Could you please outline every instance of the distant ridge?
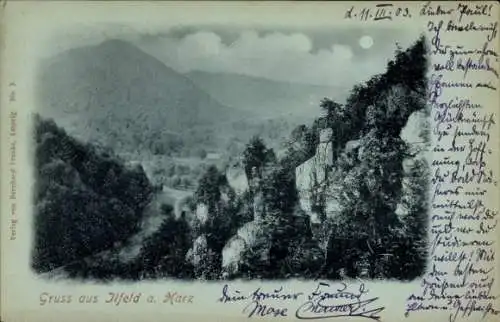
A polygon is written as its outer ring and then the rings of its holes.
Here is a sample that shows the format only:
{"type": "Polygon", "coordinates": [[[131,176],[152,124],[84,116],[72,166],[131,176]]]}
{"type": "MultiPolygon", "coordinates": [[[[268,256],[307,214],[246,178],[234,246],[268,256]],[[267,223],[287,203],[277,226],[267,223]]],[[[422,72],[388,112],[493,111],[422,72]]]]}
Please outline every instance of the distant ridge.
{"type": "Polygon", "coordinates": [[[319,113],[319,103],[322,98],[327,97],[333,98],[337,100],[343,100],[347,93],[342,88],[316,85],[294,82],[286,82],[257,77],[238,74],[224,73],[215,73],[200,71],[192,71],[184,74],[199,87],[216,99],[222,103],[236,108],[258,112],[263,114],[270,113],[291,113],[297,115],[311,115],[311,113],[319,113]]]}

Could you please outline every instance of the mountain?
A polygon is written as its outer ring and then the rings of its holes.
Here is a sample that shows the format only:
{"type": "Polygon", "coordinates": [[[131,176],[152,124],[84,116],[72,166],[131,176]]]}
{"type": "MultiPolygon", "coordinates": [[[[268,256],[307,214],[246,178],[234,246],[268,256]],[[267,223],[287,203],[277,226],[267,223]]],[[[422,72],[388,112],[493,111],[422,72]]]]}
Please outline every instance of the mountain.
{"type": "Polygon", "coordinates": [[[72,134],[88,140],[96,140],[112,146],[119,145],[135,148],[165,136],[166,141],[171,140],[170,136],[180,137],[182,131],[199,126],[214,126],[220,122],[225,122],[234,117],[234,110],[221,104],[197,86],[189,79],[128,42],[117,40],[109,40],[100,44],[72,49],[62,53],[43,62],[39,71],[37,88],[40,114],[54,119],[72,134]]]}
{"type": "Polygon", "coordinates": [[[348,92],[340,88],[289,82],[276,81],[263,78],[235,74],[221,73],[212,73],[200,71],[192,71],[184,75],[191,80],[198,86],[223,104],[244,110],[257,112],[264,117],[280,115],[289,115],[306,117],[317,116],[320,112],[319,103],[322,98],[329,97],[342,102],[348,92]]]}

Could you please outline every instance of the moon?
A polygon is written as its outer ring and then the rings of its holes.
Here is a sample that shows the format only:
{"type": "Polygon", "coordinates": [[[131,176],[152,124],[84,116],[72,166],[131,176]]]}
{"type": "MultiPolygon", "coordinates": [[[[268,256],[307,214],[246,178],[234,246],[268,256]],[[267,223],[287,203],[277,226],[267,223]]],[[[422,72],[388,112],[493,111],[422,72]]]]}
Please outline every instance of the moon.
{"type": "Polygon", "coordinates": [[[374,41],[373,43],[373,38],[369,36],[365,35],[366,36],[362,36],[359,40],[359,45],[364,49],[368,49],[373,46],[374,41]]]}

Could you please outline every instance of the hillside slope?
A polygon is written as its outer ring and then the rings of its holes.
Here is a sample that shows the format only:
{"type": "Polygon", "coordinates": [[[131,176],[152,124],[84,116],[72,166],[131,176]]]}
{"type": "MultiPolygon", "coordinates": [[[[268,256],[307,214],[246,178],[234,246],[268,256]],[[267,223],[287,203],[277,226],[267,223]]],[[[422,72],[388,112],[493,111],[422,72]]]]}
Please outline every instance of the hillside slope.
{"type": "Polygon", "coordinates": [[[138,230],[145,208],[152,198],[153,189],[141,167],[127,168],[121,161],[105,152],[100,151],[91,145],[79,142],[68,135],[52,121],[48,121],[36,116],[34,126],[35,158],[34,217],[35,237],[32,267],[38,272],[44,272],[67,264],[73,261],[106,249],[124,241],[138,230]]]}
{"type": "Polygon", "coordinates": [[[103,144],[128,149],[152,148],[156,144],[176,144],[175,140],[182,136],[181,132],[196,126],[214,126],[219,122],[227,122],[234,115],[232,109],[222,105],[188,79],[133,45],[121,40],[109,40],[98,45],[72,49],[54,57],[41,64],[38,81],[39,110],[42,115],[53,118],[70,133],[86,140],[96,140],[103,144]]]}
{"type": "Polygon", "coordinates": [[[318,104],[323,97],[334,97],[339,100],[344,100],[347,90],[344,91],[340,88],[270,80],[262,78],[243,75],[223,73],[213,73],[198,71],[197,70],[184,74],[198,86],[222,103],[242,110],[246,110],[258,112],[263,117],[275,116],[278,114],[286,117],[290,114],[295,116],[310,117],[319,113],[320,111],[318,104]]]}

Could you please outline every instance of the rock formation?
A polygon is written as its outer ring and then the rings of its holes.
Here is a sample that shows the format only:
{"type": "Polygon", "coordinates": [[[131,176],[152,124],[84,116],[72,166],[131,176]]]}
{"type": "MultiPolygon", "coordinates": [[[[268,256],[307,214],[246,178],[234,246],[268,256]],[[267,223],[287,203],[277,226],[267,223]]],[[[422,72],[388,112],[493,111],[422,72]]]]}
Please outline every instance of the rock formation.
{"type": "Polygon", "coordinates": [[[412,191],[412,183],[413,177],[412,173],[416,168],[428,163],[426,162],[429,158],[427,146],[428,140],[426,137],[428,133],[429,118],[424,111],[418,111],[411,114],[405,126],[402,130],[400,136],[409,147],[409,152],[411,156],[404,159],[403,162],[403,168],[404,174],[402,182],[402,197],[397,206],[396,213],[399,218],[405,218],[410,212],[407,206],[408,202],[408,199],[413,199],[418,197],[422,198],[422,196],[415,196],[416,191],[412,191]]]}
{"type": "Polygon", "coordinates": [[[226,171],[226,176],[229,186],[234,189],[235,193],[239,196],[249,189],[249,184],[244,170],[242,166],[237,165],[233,165],[228,167],[226,171]]]}
{"type": "Polygon", "coordinates": [[[333,215],[338,208],[338,206],[334,200],[330,198],[325,198],[330,186],[328,182],[328,175],[333,169],[333,146],[331,140],[332,133],[331,129],[323,129],[320,133],[320,141],[318,145],[314,156],[296,168],[296,187],[298,192],[300,205],[305,212],[309,215],[313,224],[317,224],[322,222],[322,214],[333,215]]]}

